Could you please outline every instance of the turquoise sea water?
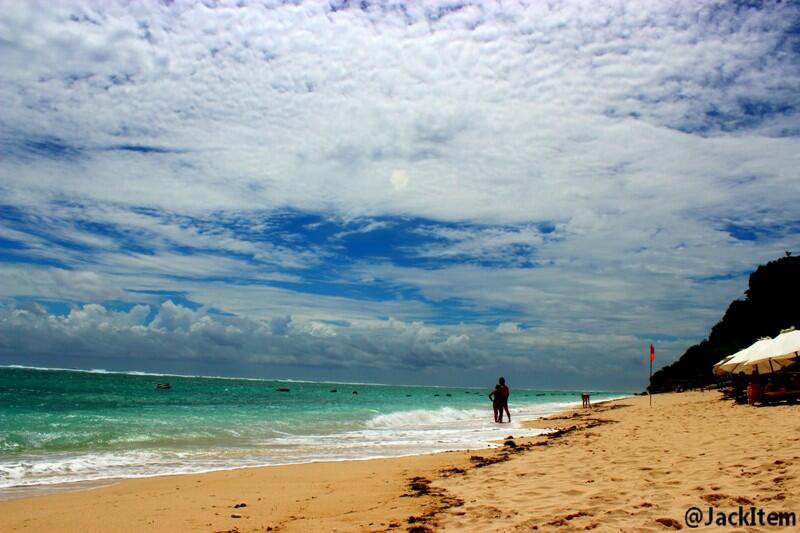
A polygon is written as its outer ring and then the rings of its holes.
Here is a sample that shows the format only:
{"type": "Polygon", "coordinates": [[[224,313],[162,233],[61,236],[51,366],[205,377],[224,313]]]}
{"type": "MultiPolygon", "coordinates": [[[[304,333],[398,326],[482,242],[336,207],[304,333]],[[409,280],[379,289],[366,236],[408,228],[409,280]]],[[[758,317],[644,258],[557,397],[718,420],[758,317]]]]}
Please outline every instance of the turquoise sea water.
{"type": "MultiPolygon", "coordinates": [[[[22,486],[203,471],[248,466],[407,455],[445,450],[482,448],[507,435],[535,434],[536,430],[520,430],[518,421],[545,415],[580,401],[578,391],[531,391],[512,388],[511,404],[512,424],[493,424],[487,389],[296,382],[219,378],[164,376],[129,373],[0,367],[0,490],[22,486]],[[170,382],[171,390],[156,390],[156,383],[170,382]]],[[[593,399],[620,397],[620,393],[593,393],[593,399]]]]}

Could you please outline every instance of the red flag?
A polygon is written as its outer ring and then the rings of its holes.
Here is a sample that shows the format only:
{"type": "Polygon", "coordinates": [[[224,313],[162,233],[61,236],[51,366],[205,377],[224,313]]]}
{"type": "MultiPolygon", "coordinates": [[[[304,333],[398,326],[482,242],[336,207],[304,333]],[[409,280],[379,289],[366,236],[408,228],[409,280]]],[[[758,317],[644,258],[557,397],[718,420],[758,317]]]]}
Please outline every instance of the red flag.
{"type": "Polygon", "coordinates": [[[650,347],[650,360],[652,363],[655,359],[655,352],[653,344],[651,342],[650,347]]]}

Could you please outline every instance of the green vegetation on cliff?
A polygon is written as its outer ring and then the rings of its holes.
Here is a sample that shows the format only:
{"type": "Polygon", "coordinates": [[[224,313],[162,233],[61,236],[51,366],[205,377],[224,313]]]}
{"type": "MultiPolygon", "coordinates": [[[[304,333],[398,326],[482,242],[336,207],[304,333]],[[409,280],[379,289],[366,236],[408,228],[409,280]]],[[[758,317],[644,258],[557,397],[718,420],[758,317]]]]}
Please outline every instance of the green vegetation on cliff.
{"type": "Polygon", "coordinates": [[[800,329],[800,257],[793,257],[788,255],[758,267],[750,276],[744,299],[734,300],[729,306],[722,319],[712,328],[708,339],[688,348],[679,360],[655,372],[651,378],[650,387],[651,392],[669,391],[679,387],[688,387],[708,384],[716,380],[711,367],[726,356],[750,345],[760,337],[778,335],[781,329],[794,326],[800,329]]]}

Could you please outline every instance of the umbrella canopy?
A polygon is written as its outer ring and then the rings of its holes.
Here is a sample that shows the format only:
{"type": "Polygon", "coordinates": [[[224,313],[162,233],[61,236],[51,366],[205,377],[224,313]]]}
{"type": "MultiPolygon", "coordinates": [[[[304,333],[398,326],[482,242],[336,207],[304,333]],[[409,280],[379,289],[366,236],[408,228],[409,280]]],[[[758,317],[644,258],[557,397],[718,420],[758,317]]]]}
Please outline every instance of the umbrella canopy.
{"type": "Polygon", "coordinates": [[[795,361],[800,361],[800,331],[792,329],[784,332],[759,348],[749,353],[749,357],[746,366],[751,370],[757,368],[760,373],[769,373],[778,371],[795,361]]]}
{"type": "Polygon", "coordinates": [[[800,331],[791,329],[784,331],[775,339],[764,338],[714,365],[714,372],[718,374],[729,373],[743,373],[750,374],[756,371],[761,374],[775,372],[789,365],[794,361],[800,361],[800,331]]]}
{"type": "Polygon", "coordinates": [[[751,373],[753,369],[747,370],[746,365],[750,358],[750,355],[759,351],[768,343],[773,339],[766,337],[757,341],[753,344],[735,353],[714,366],[714,371],[719,374],[736,372],[737,373],[742,372],[751,373]]]}
{"type": "Polygon", "coordinates": [[[713,366],[713,372],[719,375],[723,374],[728,371],[721,369],[722,365],[723,365],[729,361],[739,353],[735,353],[724,358],[714,365],[713,366]]]}

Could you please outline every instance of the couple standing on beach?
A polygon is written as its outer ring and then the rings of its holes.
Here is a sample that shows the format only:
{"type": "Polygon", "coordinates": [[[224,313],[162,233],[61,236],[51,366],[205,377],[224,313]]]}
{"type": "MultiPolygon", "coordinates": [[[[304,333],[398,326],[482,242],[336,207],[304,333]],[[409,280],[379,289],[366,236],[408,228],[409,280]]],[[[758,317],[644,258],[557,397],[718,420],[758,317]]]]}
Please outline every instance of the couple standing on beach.
{"type": "Polygon", "coordinates": [[[499,382],[489,396],[493,403],[494,417],[495,422],[502,423],[503,421],[503,411],[505,411],[509,422],[512,421],[508,407],[508,398],[511,392],[505,382],[504,377],[500,377],[499,382]]]}

